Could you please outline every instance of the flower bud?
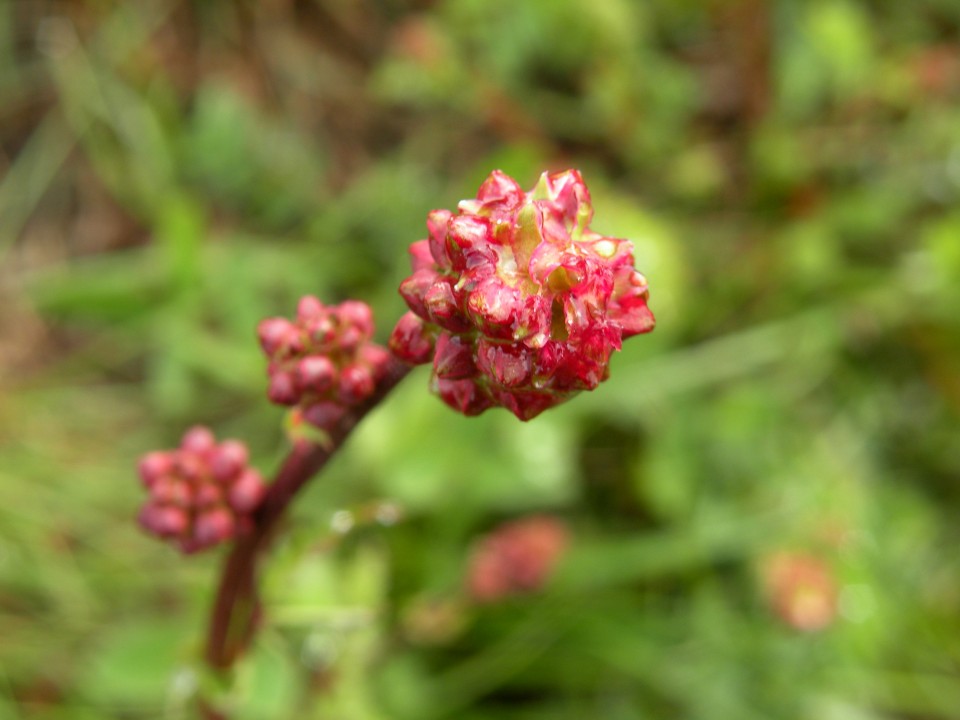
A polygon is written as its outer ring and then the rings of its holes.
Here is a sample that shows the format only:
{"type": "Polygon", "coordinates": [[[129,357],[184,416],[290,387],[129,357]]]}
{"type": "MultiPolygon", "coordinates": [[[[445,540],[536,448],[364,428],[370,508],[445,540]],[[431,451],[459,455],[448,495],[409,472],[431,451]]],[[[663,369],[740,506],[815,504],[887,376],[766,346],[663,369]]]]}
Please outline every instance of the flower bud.
{"type": "Polygon", "coordinates": [[[608,376],[611,353],[620,349],[624,338],[653,330],[654,318],[647,305],[648,291],[645,278],[634,269],[630,241],[602,236],[588,229],[593,214],[589,193],[578,171],[542,175],[536,187],[525,194],[513,179],[496,170],[482,184],[475,199],[460,202],[457,213],[438,209],[427,215],[428,238],[410,246],[413,274],[401,283],[400,292],[412,312],[402,316],[391,336],[390,349],[400,358],[415,365],[433,360],[432,389],[459,412],[474,414],[492,406],[504,406],[524,421],[584,390],[593,389],[608,376]],[[473,383],[471,392],[463,383],[473,383]]]}
{"type": "Polygon", "coordinates": [[[360,364],[344,367],[340,375],[339,398],[344,405],[351,405],[359,402],[370,395],[373,391],[375,386],[372,374],[369,368],[360,364]]]}
{"type": "Polygon", "coordinates": [[[187,431],[183,437],[181,443],[181,448],[191,454],[203,454],[211,450],[215,444],[215,439],[213,434],[208,428],[200,426],[195,426],[187,431]]]}
{"type": "Polygon", "coordinates": [[[297,319],[298,323],[305,323],[320,317],[324,312],[325,308],[318,298],[308,295],[299,298],[297,309],[297,319]]]}
{"type": "Polygon", "coordinates": [[[252,525],[251,514],[260,505],[266,489],[258,472],[248,467],[248,450],[242,443],[232,439],[218,444],[209,429],[197,426],[187,432],[178,448],[168,451],[146,453],[138,464],[150,497],[139,514],[139,522],[145,531],[175,544],[182,552],[192,553],[231,538],[241,529],[252,525]]]}
{"type": "Polygon", "coordinates": [[[252,469],[246,469],[230,487],[228,495],[228,503],[238,514],[246,514],[255,509],[259,504],[266,492],[266,487],[259,473],[252,469]]]}
{"type": "Polygon", "coordinates": [[[327,356],[308,356],[300,360],[296,367],[296,385],[302,390],[309,390],[320,393],[324,392],[334,385],[337,379],[337,368],[327,356]]]}
{"type": "Polygon", "coordinates": [[[227,440],[213,451],[210,458],[210,469],[213,476],[219,483],[226,483],[235,478],[248,463],[248,451],[244,444],[235,440],[227,440]]]}
{"type": "Polygon", "coordinates": [[[450,380],[455,380],[473,377],[477,372],[477,366],[474,361],[471,346],[460,338],[443,335],[438,339],[434,361],[434,374],[439,378],[450,380]]]}
{"type": "Polygon", "coordinates": [[[149,488],[158,480],[170,472],[173,467],[172,459],[168,453],[157,451],[146,454],[141,460],[138,467],[139,474],[145,487],[149,488]]]}
{"type": "Polygon", "coordinates": [[[260,322],[257,329],[261,347],[269,356],[291,351],[299,344],[299,333],[295,325],[284,318],[269,318],[260,322]]]}
{"type": "Polygon", "coordinates": [[[278,371],[271,376],[268,391],[268,397],[272,402],[283,405],[293,405],[297,403],[300,396],[297,390],[296,380],[292,372],[278,371]]]}
{"type": "MultiPolygon", "coordinates": [[[[390,359],[388,352],[371,342],[374,329],[372,310],[363,302],[348,300],[336,306],[325,306],[314,296],[305,296],[299,301],[295,323],[280,319],[269,319],[261,323],[261,343],[268,357],[268,397],[277,404],[297,407],[304,417],[306,409],[324,403],[340,403],[344,409],[363,401],[374,391],[377,380],[383,377],[390,359]],[[287,342],[286,337],[296,337],[297,343],[287,342]]],[[[324,422],[333,416],[325,413],[324,422]]]]}
{"type": "Polygon", "coordinates": [[[474,548],[468,570],[467,584],[471,597],[480,602],[494,602],[509,596],[533,592],[544,586],[564,552],[569,542],[569,534],[565,524],[556,518],[548,516],[532,516],[503,524],[481,539],[474,548]]]}
{"type": "Polygon", "coordinates": [[[163,538],[177,536],[184,532],[189,526],[189,516],[184,510],[175,507],[148,503],[141,511],[138,519],[141,526],[149,532],[163,538]]]}
{"type": "Polygon", "coordinates": [[[434,347],[434,342],[422,319],[418,317],[412,312],[408,312],[401,317],[394,329],[388,343],[390,350],[401,360],[413,365],[425,363],[430,360],[434,347]]]}
{"type": "Polygon", "coordinates": [[[230,511],[225,508],[221,507],[200,512],[195,521],[192,536],[192,549],[195,550],[214,545],[232,537],[236,526],[234,518],[230,511]]]}

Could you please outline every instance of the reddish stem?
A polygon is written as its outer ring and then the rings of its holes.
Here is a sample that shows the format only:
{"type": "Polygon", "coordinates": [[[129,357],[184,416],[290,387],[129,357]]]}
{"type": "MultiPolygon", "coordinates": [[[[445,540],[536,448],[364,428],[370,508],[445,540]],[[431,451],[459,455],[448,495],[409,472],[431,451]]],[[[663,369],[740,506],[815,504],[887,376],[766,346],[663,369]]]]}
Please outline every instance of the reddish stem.
{"type": "Polygon", "coordinates": [[[276,525],[297,493],[330,459],[363,417],[381,402],[412,368],[407,365],[392,359],[372,395],[349,412],[328,435],[328,441],[322,445],[303,439],[297,440],[281,466],[262,503],[254,515],[252,530],[237,539],[224,565],[207,635],[206,660],[210,666],[219,670],[227,670],[249,645],[255,633],[260,610],[257,578],[258,560],[268,548],[276,525]]]}

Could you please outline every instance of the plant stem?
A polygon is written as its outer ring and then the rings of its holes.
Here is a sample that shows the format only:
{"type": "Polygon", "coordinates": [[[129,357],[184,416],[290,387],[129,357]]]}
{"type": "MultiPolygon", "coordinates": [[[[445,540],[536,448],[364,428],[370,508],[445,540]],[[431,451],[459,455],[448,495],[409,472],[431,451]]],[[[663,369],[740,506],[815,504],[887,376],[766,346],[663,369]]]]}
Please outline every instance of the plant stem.
{"type": "Polygon", "coordinates": [[[297,439],[281,466],[262,503],[253,517],[253,529],[238,538],[224,564],[207,634],[206,661],[211,667],[220,671],[228,669],[249,645],[256,631],[260,612],[258,592],[258,562],[270,545],[275,527],[298,492],[328,461],[341,446],[354,428],[407,374],[412,367],[392,359],[372,395],[345,415],[333,430],[329,432],[327,441],[321,444],[304,439],[297,439]]]}

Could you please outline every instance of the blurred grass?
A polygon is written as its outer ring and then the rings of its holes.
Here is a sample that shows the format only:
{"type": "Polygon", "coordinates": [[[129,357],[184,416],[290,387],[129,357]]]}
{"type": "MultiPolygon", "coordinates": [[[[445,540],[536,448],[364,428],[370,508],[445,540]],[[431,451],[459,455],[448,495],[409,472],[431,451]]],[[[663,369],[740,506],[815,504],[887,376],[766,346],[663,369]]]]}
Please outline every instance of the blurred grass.
{"type": "Polygon", "coordinates": [[[0,13],[0,718],[191,718],[198,688],[245,718],[628,718],[878,720],[882,718],[960,718],[960,569],[951,550],[958,542],[960,375],[960,8],[955,2],[576,0],[456,0],[80,3],[3,1],[0,13]],[[263,366],[252,332],[261,316],[290,313],[300,293],[371,301],[384,337],[403,306],[394,289],[407,271],[406,245],[423,235],[427,210],[456,205],[496,166],[531,185],[539,171],[581,167],[594,194],[597,230],[633,239],[659,321],[655,334],[628,342],[602,387],[524,426],[503,412],[459,419],[425,392],[426,376],[417,371],[359,431],[323,478],[304,493],[266,580],[273,620],[228,688],[205,678],[195,665],[218,557],[180,558],[139,534],[131,520],[142,497],[132,471],[139,453],[174,443],[184,427],[200,421],[247,442],[265,470],[282,454],[281,413],[263,402],[263,366]],[[569,522],[574,544],[547,593],[490,607],[471,607],[460,590],[471,541],[503,518],[546,509],[569,522]],[[791,629],[765,591],[767,562],[783,552],[809,555],[826,567],[837,588],[835,615],[819,633],[791,629]]]}

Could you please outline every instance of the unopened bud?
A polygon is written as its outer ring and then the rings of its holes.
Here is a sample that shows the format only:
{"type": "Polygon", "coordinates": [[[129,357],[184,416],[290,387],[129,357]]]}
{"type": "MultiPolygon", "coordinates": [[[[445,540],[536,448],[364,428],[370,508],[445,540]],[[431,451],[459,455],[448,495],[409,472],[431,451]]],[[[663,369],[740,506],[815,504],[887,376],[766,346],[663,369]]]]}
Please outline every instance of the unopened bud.
{"type": "Polygon", "coordinates": [[[257,330],[261,346],[267,355],[271,356],[290,351],[298,345],[298,337],[299,333],[295,325],[286,319],[277,317],[265,319],[259,323],[257,330]]]}
{"type": "Polygon", "coordinates": [[[412,312],[408,312],[403,315],[397,323],[389,340],[388,345],[391,351],[401,360],[413,365],[426,363],[431,360],[434,347],[434,343],[430,333],[425,326],[423,320],[412,312]]]}
{"type": "Polygon", "coordinates": [[[188,514],[182,509],[170,506],[146,504],[141,511],[138,519],[141,526],[150,533],[163,537],[176,537],[187,529],[189,522],[188,514]]]}
{"type": "Polygon", "coordinates": [[[235,440],[226,440],[211,454],[210,463],[210,469],[213,477],[221,483],[225,483],[235,478],[248,462],[248,451],[244,444],[235,440]]]}
{"type": "Polygon", "coordinates": [[[291,373],[281,371],[271,375],[268,393],[268,397],[272,402],[283,405],[293,405],[297,403],[299,398],[294,377],[291,373]]]}
{"type": "Polygon", "coordinates": [[[340,401],[348,405],[357,403],[368,397],[374,390],[375,384],[370,369],[362,365],[357,364],[344,367],[340,375],[339,396],[340,401]]]}
{"type": "Polygon", "coordinates": [[[257,507],[265,494],[266,488],[259,473],[252,469],[247,469],[233,484],[229,491],[228,500],[231,507],[239,513],[248,513],[257,507]]]}
{"type": "Polygon", "coordinates": [[[159,451],[155,451],[147,454],[140,460],[138,468],[139,474],[145,487],[151,487],[156,481],[169,473],[173,467],[173,462],[169,453],[159,451]]]}
{"type": "Polygon", "coordinates": [[[201,512],[197,517],[194,524],[192,538],[200,548],[216,544],[231,537],[235,529],[235,521],[233,515],[227,510],[221,507],[201,512]]]}
{"type": "Polygon", "coordinates": [[[300,298],[297,308],[297,319],[301,322],[305,322],[316,319],[322,315],[325,309],[324,305],[320,301],[319,299],[313,296],[308,295],[300,298]]]}
{"type": "Polygon", "coordinates": [[[187,431],[183,436],[180,448],[190,453],[199,454],[203,454],[212,449],[215,443],[215,439],[213,434],[208,428],[201,426],[195,426],[187,431]]]}
{"type": "Polygon", "coordinates": [[[326,356],[305,356],[296,366],[297,385],[302,389],[319,393],[323,393],[334,385],[337,379],[337,369],[333,362],[326,356]]]}
{"type": "Polygon", "coordinates": [[[536,187],[525,194],[513,179],[496,170],[483,182],[475,198],[459,202],[457,213],[438,209],[427,215],[428,238],[414,243],[410,250],[412,274],[400,284],[400,294],[423,327],[404,315],[391,336],[390,347],[398,358],[415,365],[433,360],[432,386],[449,405],[462,412],[475,413],[482,407],[504,406],[524,421],[584,390],[593,389],[607,377],[610,358],[625,338],[654,329],[654,318],[647,305],[648,292],[645,278],[634,269],[630,241],[606,237],[589,229],[592,211],[589,193],[578,171],[542,175],[536,187]],[[470,377],[482,402],[458,383],[467,378],[462,364],[451,365],[450,344],[444,338],[458,338],[479,370],[470,377]]]}

